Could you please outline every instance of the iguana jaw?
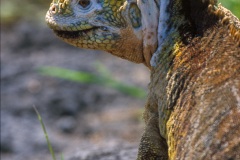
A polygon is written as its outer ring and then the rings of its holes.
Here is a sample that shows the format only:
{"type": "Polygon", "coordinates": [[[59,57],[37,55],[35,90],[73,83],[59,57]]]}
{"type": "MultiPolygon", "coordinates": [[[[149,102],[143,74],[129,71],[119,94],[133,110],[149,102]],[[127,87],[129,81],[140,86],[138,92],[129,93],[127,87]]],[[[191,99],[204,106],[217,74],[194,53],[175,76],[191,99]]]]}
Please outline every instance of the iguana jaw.
{"type": "Polygon", "coordinates": [[[92,27],[88,27],[90,28],[74,31],[63,30],[55,29],[53,28],[54,33],[59,37],[67,40],[68,39],[70,40],[77,39],[75,40],[83,38],[85,36],[93,34],[97,35],[96,34],[100,35],[101,34],[105,36],[110,36],[112,32],[109,30],[112,30],[108,28],[103,26],[96,26],[92,25],[92,27]]]}
{"type": "Polygon", "coordinates": [[[93,31],[94,30],[98,29],[100,27],[93,27],[93,28],[77,31],[71,31],[57,30],[53,30],[55,34],[59,37],[66,39],[79,39],[77,38],[84,36],[82,35],[88,34],[88,33],[93,31]]]}

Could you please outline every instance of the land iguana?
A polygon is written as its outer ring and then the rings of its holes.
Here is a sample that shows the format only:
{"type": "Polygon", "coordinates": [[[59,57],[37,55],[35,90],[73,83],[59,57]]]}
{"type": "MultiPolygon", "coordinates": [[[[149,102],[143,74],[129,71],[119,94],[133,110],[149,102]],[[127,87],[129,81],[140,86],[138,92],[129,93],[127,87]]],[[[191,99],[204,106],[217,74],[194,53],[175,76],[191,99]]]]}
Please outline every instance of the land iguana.
{"type": "Polygon", "coordinates": [[[56,35],[66,42],[77,47],[83,48],[103,50],[117,56],[133,62],[145,64],[151,70],[151,81],[149,85],[149,93],[144,115],[146,126],[141,140],[137,159],[141,160],[170,159],[186,159],[195,160],[200,159],[209,160],[229,159],[234,160],[240,159],[240,22],[230,11],[217,4],[217,0],[100,0],[53,0],[46,16],[46,22],[56,35]]]}

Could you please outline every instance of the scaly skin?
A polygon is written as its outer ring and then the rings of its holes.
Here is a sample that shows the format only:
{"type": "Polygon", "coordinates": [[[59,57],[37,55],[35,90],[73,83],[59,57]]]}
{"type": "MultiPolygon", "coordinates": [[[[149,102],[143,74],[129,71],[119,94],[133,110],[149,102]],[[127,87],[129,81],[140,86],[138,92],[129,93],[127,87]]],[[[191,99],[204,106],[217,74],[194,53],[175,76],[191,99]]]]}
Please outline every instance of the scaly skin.
{"type": "MultiPolygon", "coordinates": [[[[130,60],[137,63],[144,63],[148,66],[150,66],[150,60],[151,56],[156,49],[157,43],[157,38],[151,34],[157,33],[158,17],[157,7],[149,7],[148,10],[154,16],[153,21],[147,17],[141,16],[141,12],[136,3],[124,0],[80,0],[82,1],[74,0],[56,0],[52,2],[46,17],[47,24],[54,30],[56,34],[66,42],[81,48],[96,49],[104,50],[122,58],[130,60]],[[88,3],[85,7],[83,3],[88,3]],[[150,24],[152,28],[148,27],[150,24]],[[147,39],[143,37],[149,37],[147,39]]],[[[152,6],[153,2],[146,2],[145,7],[152,6]]]]}
{"type": "Polygon", "coordinates": [[[240,159],[240,39],[240,21],[223,7],[217,5],[216,0],[154,0],[150,1],[138,0],[55,0],[51,5],[46,17],[47,23],[61,39],[77,47],[104,50],[132,62],[143,63],[151,69],[151,81],[149,87],[150,91],[145,109],[144,118],[146,123],[146,127],[139,147],[138,160],[173,159],[202,160],[240,159]]]}

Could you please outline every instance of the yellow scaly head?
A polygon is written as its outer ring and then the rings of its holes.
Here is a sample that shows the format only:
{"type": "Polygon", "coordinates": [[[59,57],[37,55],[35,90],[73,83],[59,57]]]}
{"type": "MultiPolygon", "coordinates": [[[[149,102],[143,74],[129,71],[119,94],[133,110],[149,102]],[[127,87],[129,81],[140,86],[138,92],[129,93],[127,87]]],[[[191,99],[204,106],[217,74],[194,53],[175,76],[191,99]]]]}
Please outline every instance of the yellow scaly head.
{"type": "MultiPolygon", "coordinates": [[[[144,35],[143,31],[147,32],[142,23],[147,21],[142,19],[141,6],[140,9],[138,0],[53,0],[47,13],[46,17],[46,21],[48,25],[56,34],[58,36],[66,42],[77,47],[83,48],[103,50],[122,58],[139,63],[146,63],[146,59],[143,54],[144,50],[144,44],[149,47],[149,43],[143,43],[144,35]]],[[[157,31],[157,27],[155,26],[155,31],[157,31]]],[[[150,32],[153,34],[154,30],[150,32]]]]}

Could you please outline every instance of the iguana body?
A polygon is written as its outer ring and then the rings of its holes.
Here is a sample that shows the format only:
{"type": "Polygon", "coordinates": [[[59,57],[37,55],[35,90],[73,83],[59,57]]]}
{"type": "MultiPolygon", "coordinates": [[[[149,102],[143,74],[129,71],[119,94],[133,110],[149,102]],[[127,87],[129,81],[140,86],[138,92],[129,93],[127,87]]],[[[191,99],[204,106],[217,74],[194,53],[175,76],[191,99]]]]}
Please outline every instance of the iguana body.
{"type": "Polygon", "coordinates": [[[151,69],[151,77],[149,97],[146,107],[144,116],[146,123],[146,128],[141,141],[139,149],[138,159],[213,159],[240,159],[240,39],[240,21],[222,6],[217,6],[215,1],[201,0],[190,0],[186,1],[180,0],[155,0],[149,1],[137,0],[60,0],[52,3],[46,18],[48,25],[66,42],[78,47],[105,50],[113,54],[137,63],[143,63],[151,69]]]}

